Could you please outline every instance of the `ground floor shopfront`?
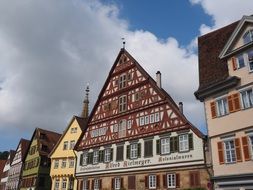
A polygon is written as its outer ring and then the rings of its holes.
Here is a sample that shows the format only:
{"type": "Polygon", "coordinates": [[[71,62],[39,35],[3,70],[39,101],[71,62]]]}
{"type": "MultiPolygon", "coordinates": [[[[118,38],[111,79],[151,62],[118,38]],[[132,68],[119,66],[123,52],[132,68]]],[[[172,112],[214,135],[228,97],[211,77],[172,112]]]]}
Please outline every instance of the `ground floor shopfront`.
{"type": "Polygon", "coordinates": [[[197,188],[206,189],[210,189],[210,170],[203,166],[196,166],[192,167],[176,168],[171,168],[155,170],[142,171],[134,172],[135,171],[116,173],[110,174],[110,170],[106,173],[98,175],[86,176],[85,175],[77,177],[78,181],[78,190],[112,190],[110,189],[119,190],[125,189],[128,190],[135,190],[155,189],[159,190],[168,189],[192,189],[197,188]]]}

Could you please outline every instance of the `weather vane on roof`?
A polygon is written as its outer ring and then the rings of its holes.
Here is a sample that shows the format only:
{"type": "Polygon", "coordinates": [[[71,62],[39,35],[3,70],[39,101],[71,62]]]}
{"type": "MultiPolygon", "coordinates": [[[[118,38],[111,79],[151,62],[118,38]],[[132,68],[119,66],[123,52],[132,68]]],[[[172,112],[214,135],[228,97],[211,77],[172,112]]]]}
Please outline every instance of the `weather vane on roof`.
{"type": "Polygon", "coordinates": [[[123,49],[125,49],[125,43],[126,45],[125,38],[122,37],[121,39],[123,43],[123,49]]]}

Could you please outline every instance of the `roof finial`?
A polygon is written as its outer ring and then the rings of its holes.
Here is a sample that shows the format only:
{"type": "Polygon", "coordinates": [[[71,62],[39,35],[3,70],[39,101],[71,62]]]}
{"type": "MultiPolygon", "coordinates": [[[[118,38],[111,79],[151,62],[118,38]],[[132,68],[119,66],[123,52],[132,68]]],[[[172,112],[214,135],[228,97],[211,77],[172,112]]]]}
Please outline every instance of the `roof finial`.
{"type": "Polygon", "coordinates": [[[125,43],[126,45],[125,38],[122,37],[121,39],[123,44],[123,49],[125,49],[125,43]]]}
{"type": "Polygon", "coordinates": [[[83,110],[81,116],[82,117],[84,118],[88,118],[89,110],[89,85],[87,82],[87,86],[85,92],[86,90],[86,95],[84,100],[83,103],[83,110]]]}

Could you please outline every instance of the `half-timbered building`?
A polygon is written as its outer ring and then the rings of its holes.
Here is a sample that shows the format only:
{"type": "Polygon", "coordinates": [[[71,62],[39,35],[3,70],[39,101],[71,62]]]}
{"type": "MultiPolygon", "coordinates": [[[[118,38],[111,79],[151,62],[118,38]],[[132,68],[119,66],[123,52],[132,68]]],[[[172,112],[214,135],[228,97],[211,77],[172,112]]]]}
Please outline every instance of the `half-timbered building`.
{"type": "Polygon", "coordinates": [[[123,47],[117,57],[114,64],[111,69],[104,85],[100,93],[97,101],[89,117],[87,130],[81,136],[75,148],[77,151],[77,157],[76,176],[78,180],[78,189],[84,190],[91,189],[158,189],[177,188],[181,189],[193,187],[207,188],[209,178],[207,166],[205,163],[204,146],[204,135],[186,119],[182,112],[182,103],[179,107],[161,85],[161,73],[157,72],[157,80],[155,81],[123,47]]]}

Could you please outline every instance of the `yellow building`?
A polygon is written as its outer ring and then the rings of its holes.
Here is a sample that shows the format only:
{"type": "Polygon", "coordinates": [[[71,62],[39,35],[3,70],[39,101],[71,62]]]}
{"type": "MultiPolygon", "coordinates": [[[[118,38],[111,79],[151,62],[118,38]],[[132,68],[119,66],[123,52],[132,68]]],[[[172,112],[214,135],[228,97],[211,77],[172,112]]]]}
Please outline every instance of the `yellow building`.
{"type": "Polygon", "coordinates": [[[51,162],[50,176],[52,181],[51,189],[54,190],[71,190],[76,189],[77,182],[75,176],[76,154],[74,150],[73,150],[75,145],[86,125],[88,113],[88,93],[89,89],[87,87],[86,92],[87,92],[85,101],[84,102],[84,108],[81,117],[73,116],[68,126],[64,132],[56,145],[49,155],[51,162]]]}
{"type": "Polygon", "coordinates": [[[75,116],[74,116],[71,121],[67,128],[64,132],[60,139],[51,153],[50,152],[51,164],[50,174],[52,181],[52,185],[51,189],[53,190],[62,189],[75,189],[76,184],[75,173],[75,152],[73,149],[76,143],[76,142],[81,134],[86,122],[86,119],[75,116]]]}

